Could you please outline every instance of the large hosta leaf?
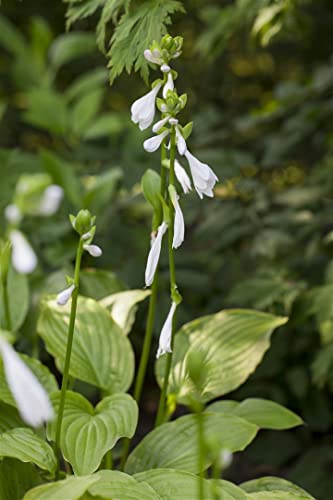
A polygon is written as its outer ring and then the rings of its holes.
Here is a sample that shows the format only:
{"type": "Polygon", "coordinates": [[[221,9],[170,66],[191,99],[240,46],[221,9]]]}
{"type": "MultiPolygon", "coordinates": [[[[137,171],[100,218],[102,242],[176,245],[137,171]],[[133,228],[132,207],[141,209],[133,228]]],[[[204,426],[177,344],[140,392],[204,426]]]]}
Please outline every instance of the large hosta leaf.
{"type": "MultiPolygon", "coordinates": [[[[175,338],[174,352],[169,387],[169,393],[174,395],[179,403],[188,404],[193,397],[195,390],[193,383],[188,374],[188,359],[193,351],[199,351],[203,358],[201,389],[196,396],[203,403],[234,390],[243,383],[256,368],[270,344],[270,337],[273,329],[286,323],[287,319],[255,311],[254,310],[226,310],[213,315],[197,319],[183,326],[175,338]]],[[[156,369],[158,379],[161,385],[163,378],[166,356],[162,356],[157,362],[156,369]]]]}
{"type": "MultiPolygon", "coordinates": [[[[105,453],[112,448],[121,437],[132,437],[136,428],[138,416],[137,404],[132,397],[126,394],[115,394],[105,398],[94,408],[86,398],[76,392],[67,391],[62,427],[61,448],[65,458],[72,466],[76,475],[84,475],[92,473],[98,468],[105,453]]],[[[51,440],[55,438],[55,421],[48,428],[48,435],[51,440]]],[[[52,397],[55,408],[59,406],[59,393],[52,397]]]]}
{"type": "Polygon", "coordinates": [[[30,429],[26,428],[16,428],[3,433],[0,436],[0,457],[7,457],[16,458],[23,462],[32,462],[40,468],[48,471],[54,474],[57,464],[57,460],[51,447],[41,438],[30,429]]]}
{"type": "Polygon", "coordinates": [[[25,492],[38,485],[42,482],[37,469],[32,463],[23,463],[16,459],[6,458],[0,462],[0,496],[1,500],[21,500],[24,496],[25,492]]]}
{"type": "MultiPolygon", "coordinates": [[[[133,451],[129,457],[126,466],[125,471],[130,474],[136,473],[155,468],[173,468],[198,474],[198,421],[196,415],[187,415],[160,426],[148,434],[133,451]]],[[[202,414],[206,441],[214,442],[221,448],[233,452],[243,450],[253,439],[257,433],[258,427],[238,417],[209,412],[202,414]]],[[[211,464],[210,459],[206,458],[205,469],[211,464]]]]}
{"type": "Polygon", "coordinates": [[[226,400],[220,401],[213,403],[207,407],[207,411],[211,412],[230,413],[240,417],[264,429],[272,429],[279,430],[288,429],[302,424],[302,419],[295,414],[295,413],[272,401],[262,399],[250,398],[240,403],[236,401],[226,400]]]}
{"type": "Polygon", "coordinates": [[[269,492],[290,493],[295,495],[299,495],[299,498],[306,498],[314,500],[315,499],[311,495],[301,488],[287,480],[277,477],[264,477],[258,479],[252,480],[241,484],[241,488],[248,493],[252,494],[262,492],[269,492]]]}
{"type": "Polygon", "coordinates": [[[104,298],[101,302],[104,306],[110,310],[113,319],[118,324],[125,334],[129,333],[134,322],[138,303],[146,299],[151,294],[150,290],[131,290],[127,291],[124,291],[110,295],[104,298]]]}
{"type": "Polygon", "coordinates": [[[154,500],[161,500],[160,496],[147,484],[144,482],[139,483],[132,477],[124,473],[117,471],[104,470],[98,473],[99,479],[93,486],[89,487],[89,492],[94,498],[98,496],[109,499],[116,500],[131,500],[135,499],[154,500]]]}
{"type": "Polygon", "coordinates": [[[26,425],[22,421],[19,415],[17,409],[1,401],[0,402],[0,433],[5,432],[16,427],[23,427],[26,425]]]}
{"type": "Polygon", "coordinates": [[[89,268],[84,270],[80,273],[80,293],[85,296],[93,298],[96,300],[99,300],[111,294],[124,290],[125,286],[116,275],[116,274],[109,271],[98,269],[89,268]]]}
{"type": "MultiPolygon", "coordinates": [[[[19,274],[10,266],[8,277],[8,286],[9,306],[11,325],[11,330],[15,331],[19,329],[23,322],[27,313],[29,304],[29,296],[28,281],[26,275],[19,274]]],[[[4,312],[4,308],[0,306],[0,328],[7,328],[4,312]]],[[[3,304],[3,288],[0,281],[0,303],[3,304]]]]}
{"type": "MultiPolygon", "coordinates": [[[[50,372],[42,363],[35,359],[23,354],[20,354],[20,357],[31,370],[35,375],[41,384],[49,394],[59,389],[55,378],[50,372]]],[[[16,407],[16,404],[10,391],[5,377],[3,364],[0,358],[0,400],[1,400],[10,405],[16,407]]]]}
{"type": "MultiPolygon", "coordinates": [[[[109,312],[95,300],[89,298],[79,297],[75,327],[71,361],[70,374],[74,377],[113,393],[125,391],[129,388],[133,377],[134,369],[134,356],[130,343],[110,316],[109,312]]],[[[45,342],[47,350],[55,357],[57,365],[61,372],[64,365],[70,309],[70,304],[64,307],[58,306],[55,300],[51,299],[44,302],[38,324],[38,332],[45,342]]]]}
{"type": "Polygon", "coordinates": [[[61,481],[50,483],[36,487],[26,493],[22,500],[78,500],[85,492],[92,485],[98,480],[98,474],[84,477],[75,477],[73,476],[61,481]]]}

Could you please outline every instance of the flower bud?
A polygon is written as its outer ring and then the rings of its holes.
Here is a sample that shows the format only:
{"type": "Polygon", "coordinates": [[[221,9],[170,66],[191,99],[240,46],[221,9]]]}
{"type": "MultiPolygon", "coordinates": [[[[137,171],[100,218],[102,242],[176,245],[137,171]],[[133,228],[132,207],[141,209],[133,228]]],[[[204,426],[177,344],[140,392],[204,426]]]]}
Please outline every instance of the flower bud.
{"type": "Polygon", "coordinates": [[[72,215],[70,215],[70,220],[72,225],[76,232],[82,236],[83,235],[87,233],[91,230],[93,226],[95,221],[95,217],[91,215],[90,211],[88,210],[82,210],[84,209],[80,210],[76,217],[72,215]]]}

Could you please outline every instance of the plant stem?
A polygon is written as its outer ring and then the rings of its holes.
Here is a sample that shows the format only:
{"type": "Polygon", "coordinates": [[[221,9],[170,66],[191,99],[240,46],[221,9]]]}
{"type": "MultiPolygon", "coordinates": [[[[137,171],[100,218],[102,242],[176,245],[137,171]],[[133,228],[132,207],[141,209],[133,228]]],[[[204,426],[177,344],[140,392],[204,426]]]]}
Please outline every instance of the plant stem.
{"type": "Polygon", "coordinates": [[[12,327],[11,319],[9,302],[8,285],[8,275],[7,275],[3,283],[3,298],[5,317],[5,327],[7,331],[11,331],[12,327]]]}
{"type": "MultiPolygon", "coordinates": [[[[169,198],[169,214],[168,243],[169,262],[170,284],[171,298],[174,291],[177,289],[175,264],[174,255],[174,250],[172,246],[174,233],[174,219],[175,211],[170,195],[169,198]]],[[[172,361],[172,352],[166,354],[167,358],[165,368],[163,384],[161,392],[158,410],[155,422],[155,427],[159,426],[164,421],[168,384],[172,361]]],[[[175,186],[175,156],[176,150],[175,133],[175,129],[173,125],[170,135],[170,158],[169,181],[169,185],[175,186]]],[[[173,347],[176,319],[176,312],[173,317],[172,326],[172,333],[171,348],[173,352],[173,347]]]]}
{"type": "Polygon", "coordinates": [[[79,289],[79,284],[81,261],[82,257],[84,240],[81,237],[77,249],[74,278],[74,283],[75,287],[72,294],[70,318],[67,341],[66,355],[62,382],[60,399],[56,425],[55,448],[56,452],[59,452],[60,448],[60,442],[62,423],[65,404],[66,393],[69,379],[69,372],[72,348],[73,342],[75,322],[79,289]]]}

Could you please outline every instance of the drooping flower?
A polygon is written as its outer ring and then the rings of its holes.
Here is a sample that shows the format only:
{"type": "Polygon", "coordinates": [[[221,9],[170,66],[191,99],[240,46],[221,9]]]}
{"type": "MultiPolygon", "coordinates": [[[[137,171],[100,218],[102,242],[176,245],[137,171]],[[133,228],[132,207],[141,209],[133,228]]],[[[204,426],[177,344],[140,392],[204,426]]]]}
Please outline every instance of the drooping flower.
{"type": "Polygon", "coordinates": [[[143,146],[146,151],[152,153],[150,152],[155,152],[161,145],[161,144],[165,137],[169,134],[169,130],[167,130],[163,132],[144,141],[143,146]]]}
{"type": "Polygon", "coordinates": [[[158,227],[156,235],[152,240],[151,246],[147,261],[145,273],[145,283],[147,287],[151,285],[153,281],[157,267],[160,255],[161,249],[162,239],[168,227],[166,223],[162,221],[162,224],[158,227]]]}
{"type": "Polygon", "coordinates": [[[37,266],[37,258],[35,253],[30,244],[21,231],[14,229],[9,232],[9,237],[12,244],[12,262],[14,267],[16,271],[22,274],[28,274],[33,272],[37,266]]]}
{"type": "Polygon", "coordinates": [[[175,160],[175,174],[177,178],[180,183],[185,194],[192,190],[190,189],[192,188],[190,179],[185,170],[182,166],[178,161],[179,160],[175,160]]]}
{"type": "Polygon", "coordinates": [[[8,222],[15,225],[20,223],[21,219],[22,219],[22,215],[17,205],[13,204],[9,204],[5,209],[5,217],[8,222]]]}
{"type": "Polygon", "coordinates": [[[99,246],[92,244],[84,244],[83,247],[91,256],[96,257],[100,257],[102,254],[103,253],[101,248],[99,246]]]}
{"type": "Polygon", "coordinates": [[[176,142],[178,151],[181,156],[183,156],[187,151],[187,147],[186,142],[182,134],[179,129],[180,128],[176,126],[175,130],[176,132],[176,142]]]}
{"type": "Polygon", "coordinates": [[[166,117],[162,119],[155,123],[152,129],[153,132],[156,133],[168,122],[169,118],[170,117],[166,117]]]}
{"type": "Polygon", "coordinates": [[[132,115],[131,118],[134,123],[138,123],[141,131],[149,127],[153,121],[155,113],[155,103],[157,95],[163,83],[158,83],[152,90],[145,95],[134,102],[131,107],[131,111],[132,115]]]}
{"type": "Polygon", "coordinates": [[[8,385],[16,403],[19,412],[23,420],[29,425],[34,427],[38,427],[47,422],[53,419],[54,413],[48,395],[45,390],[32,372],[22,360],[9,343],[4,338],[0,337],[0,354],[3,360],[4,370],[8,385]]]}
{"type": "Polygon", "coordinates": [[[185,228],[185,224],[183,214],[180,206],[178,201],[179,197],[175,190],[173,186],[169,186],[169,193],[173,205],[175,210],[174,225],[174,233],[173,237],[172,248],[176,249],[180,247],[184,240],[185,228]]]}
{"type": "Polygon", "coordinates": [[[169,90],[173,91],[174,89],[174,83],[171,70],[168,72],[167,81],[165,85],[164,84],[162,95],[163,93],[163,98],[166,99],[169,90]]]}
{"type": "Polygon", "coordinates": [[[56,213],[59,208],[61,202],[63,198],[64,192],[60,186],[56,185],[49,185],[45,190],[43,194],[40,202],[39,211],[41,215],[46,216],[50,216],[56,213]]]}
{"type": "Polygon", "coordinates": [[[176,302],[172,302],[171,307],[165,322],[162,328],[159,340],[159,345],[156,357],[159,358],[161,355],[172,352],[171,344],[172,338],[172,327],[173,317],[175,313],[177,306],[176,302]]]}
{"type": "Polygon", "coordinates": [[[59,293],[57,296],[57,301],[56,299],[57,304],[61,306],[66,305],[69,300],[70,299],[75,288],[75,287],[74,283],[67,288],[59,293]]]}
{"type": "Polygon", "coordinates": [[[214,197],[213,189],[218,179],[212,169],[206,164],[200,161],[195,157],[188,151],[185,154],[188,161],[192,176],[193,180],[194,186],[200,198],[202,199],[204,194],[209,197],[214,197]]]}
{"type": "Polygon", "coordinates": [[[153,51],[148,49],[147,48],[144,52],[144,56],[146,60],[152,63],[157,64],[162,64],[163,61],[160,53],[158,49],[153,49],[153,51]]]}

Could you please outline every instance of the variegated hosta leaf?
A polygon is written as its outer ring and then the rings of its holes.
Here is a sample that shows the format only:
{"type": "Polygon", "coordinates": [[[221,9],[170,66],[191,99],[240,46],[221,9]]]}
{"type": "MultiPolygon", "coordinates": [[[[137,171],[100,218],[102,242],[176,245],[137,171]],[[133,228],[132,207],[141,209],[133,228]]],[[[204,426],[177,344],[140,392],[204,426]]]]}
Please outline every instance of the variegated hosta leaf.
{"type": "MultiPolygon", "coordinates": [[[[19,273],[14,270],[12,266],[10,266],[8,276],[8,286],[9,308],[12,332],[19,329],[23,322],[27,313],[29,305],[29,292],[27,276],[19,273]]],[[[0,306],[0,328],[4,329],[8,327],[5,317],[4,308],[0,306]]],[[[3,304],[3,287],[0,281],[0,303],[3,304]]]]}
{"type": "MultiPolygon", "coordinates": [[[[134,399],[126,394],[116,394],[106,397],[94,408],[87,399],[78,393],[68,391],[66,396],[60,444],[64,457],[72,466],[76,475],[85,475],[94,472],[99,466],[103,457],[107,451],[112,449],[118,440],[123,437],[131,438],[136,430],[138,415],[138,408],[134,399]]],[[[54,440],[55,436],[56,420],[48,426],[48,438],[54,440]]],[[[58,409],[60,393],[56,393],[52,398],[55,408],[58,409]]]]}
{"type": "MultiPolygon", "coordinates": [[[[70,375],[81,380],[96,386],[108,392],[126,392],[132,381],[134,370],[134,354],[129,341],[115,323],[106,309],[96,301],[89,298],[79,297],[76,319],[70,369],[70,375]]],[[[70,303],[65,306],[57,306],[55,299],[44,301],[38,323],[38,332],[45,342],[47,350],[54,356],[58,367],[62,372],[65,358],[70,310],[70,303]]]]}
{"type": "Polygon", "coordinates": [[[21,419],[18,412],[14,407],[7,404],[1,401],[0,402],[0,434],[14,428],[19,427],[25,427],[25,425],[21,419]]]}
{"type": "Polygon", "coordinates": [[[290,500],[303,499],[310,499],[314,500],[314,497],[301,488],[294,484],[282,478],[276,477],[268,477],[270,476],[261,478],[245,482],[240,485],[243,490],[250,494],[248,498],[255,498],[255,494],[266,492],[268,500],[271,498],[274,499],[274,498],[284,500],[288,500],[289,497],[290,500]],[[280,494],[280,497],[276,496],[269,496],[272,494],[276,495],[280,494]],[[285,496],[289,494],[295,496],[285,496]]]}
{"type": "Polygon", "coordinates": [[[84,477],[78,477],[72,476],[67,478],[67,479],[42,485],[32,489],[25,494],[22,500],[79,500],[91,485],[98,481],[98,474],[84,477]]]}
{"type": "Polygon", "coordinates": [[[98,471],[99,481],[90,487],[89,488],[89,493],[95,498],[97,496],[114,500],[131,500],[135,499],[154,500],[162,500],[160,496],[145,482],[137,482],[133,477],[119,471],[103,470],[99,472],[98,471]]]}
{"type": "MultiPolygon", "coordinates": [[[[199,473],[198,466],[198,422],[197,415],[188,415],[160,426],[144,437],[137,447],[133,450],[128,459],[125,470],[129,474],[136,473],[155,468],[172,468],[195,473],[199,473]]],[[[215,447],[232,452],[243,450],[254,438],[258,430],[257,426],[235,416],[207,412],[202,415],[206,442],[214,442],[215,447]]],[[[211,465],[210,457],[206,456],[205,469],[211,465]]]]}
{"type": "MultiPolygon", "coordinates": [[[[287,318],[250,310],[225,310],[213,315],[200,318],[184,325],[175,337],[173,358],[168,390],[170,395],[174,395],[177,401],[184,404],[189,404],[194,396],[203,403],[234,390],[242,384],[256,368],[270,344],[270,337],[274,329],[286,323],[287,318]],[[193,383],[189,376],[188,361],[192,352],[200,352],[203,362],[200,371],[202,375],[200,391],[196,391],[193,383]]],[[[162,356],[157,362],[156,370],[158,380],[161,385],[163,380],[166,356],[162,356]]]]}

